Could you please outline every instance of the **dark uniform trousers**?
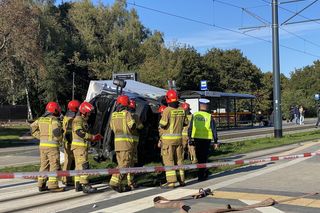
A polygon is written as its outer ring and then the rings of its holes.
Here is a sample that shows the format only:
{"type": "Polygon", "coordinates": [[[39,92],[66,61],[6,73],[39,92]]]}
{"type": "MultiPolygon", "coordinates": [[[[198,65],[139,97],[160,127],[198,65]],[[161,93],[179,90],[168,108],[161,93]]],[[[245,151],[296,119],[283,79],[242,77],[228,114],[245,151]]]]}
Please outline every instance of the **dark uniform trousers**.
{"type": "MultiPolygon", "coordinates": [[[[209,139],[194,139],[195,144],[196,156],[199,164],[208,162],[208,156],[209,156],[211,140],[209,139]]],[[[208,172],[207,173],[207,169],[204,168],[198,170],[198,179],[203,179],[207,178],[208,172]]]]}

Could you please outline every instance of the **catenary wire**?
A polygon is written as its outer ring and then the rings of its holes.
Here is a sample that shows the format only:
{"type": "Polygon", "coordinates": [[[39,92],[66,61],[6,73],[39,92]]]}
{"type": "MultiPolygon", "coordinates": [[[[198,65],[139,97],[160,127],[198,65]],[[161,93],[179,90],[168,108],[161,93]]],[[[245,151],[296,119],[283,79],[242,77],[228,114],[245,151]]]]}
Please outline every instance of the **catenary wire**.
{"type": "MultiPolygon", "coordinates": [[[[181,19],[192,22],[208,26],[231,32],[256,39],[257,40],[263,41],[268,43],[272,43],[271,41],[266,39],[248,34],[232,29],[202,21],[187,17],[179,15],[156,9],[144,6],[143,5],[130,2],[127,2],[127,4],[136,7],[151,11],[155,12],[169,16],[181,19]]],[[[320,58],[320,56],[315,54],[311,53],[298,49],[288,46],[280,44],[279,46],[280,46],[287,49],[307,55],[314,57],[318,59],[320,58]]]]}

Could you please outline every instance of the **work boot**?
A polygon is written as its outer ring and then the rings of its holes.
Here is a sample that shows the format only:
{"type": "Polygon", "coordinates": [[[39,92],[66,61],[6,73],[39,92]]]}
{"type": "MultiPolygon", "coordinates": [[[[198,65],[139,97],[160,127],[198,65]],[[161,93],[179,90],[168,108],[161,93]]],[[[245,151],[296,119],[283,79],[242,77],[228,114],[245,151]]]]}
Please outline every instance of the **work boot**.
{"type": "Polygon", "coordinates": [[[121,193],[122,192],[120,187],[118,186],[110,185],[110,188],[115,191],[119,193],[121,193]]]}
{"type": "Polygon", "coordinates": [[[82,187],[83,193],[93,193],[97,191],[97,189],[92,187],[91,185],[87,184],[83,184],[82,187]]]}
{"type": "Polygon", "coordinates": [[[181,187],[185,187],[186,185],[187,184],[183,181],[179,181],[179,186],[181,187]]]}
{"type": "Polygon", "coordinates": [[[61,192],[65,191],[65,189],[61,187],[56,187],[58,188],[51,188],[50,187],[49,192],[61,192]]]}
{"type": "Polygon", "coordinates": [[[129,186],[125,185],[121,187],[121,192],[127,192],[132,190],[133,189],[129,186]]]}
{"type": "Polygon", "coordinates": [[[175,187],[175,183],[172,183],[168,182],[166,183],[161,185],[160,188],[165,189],[174,189],[175,187]]]}
{"type": "Polygon", "coordinates": [[[127,192],[132,190],[131,187],[127,186],[128,185],[122,186],[114,186],[110,185],[110,188],[113,189],[113,190],[119,192],[117,193],[127,192]]]}
{"type": "Polygon", "coordinates": [[[79,183],[81,182],[75,182],[75,191],[78,192],[83,190],[83,188],[81,184],[79,183]]]}
{"type": "Polygon", "coordinates": [[[134,190],[140,187],[135,183],[131,183],[133,184],[127,185],[132,189],[130,190],[134,190]]]}
{"type": "Polygon", "coordinates": [[[47,188],[46,183],[42,183],[41,187],[38,187],[39,192],[47,191],[48,190],[48,186],[47,188]]]}
{"type": "Polygon", "coordinates": [[[43,192],[48,190],[48,187],[46,186],[41,186],[43,187],[38,187],[39,192],[43,192]]]}

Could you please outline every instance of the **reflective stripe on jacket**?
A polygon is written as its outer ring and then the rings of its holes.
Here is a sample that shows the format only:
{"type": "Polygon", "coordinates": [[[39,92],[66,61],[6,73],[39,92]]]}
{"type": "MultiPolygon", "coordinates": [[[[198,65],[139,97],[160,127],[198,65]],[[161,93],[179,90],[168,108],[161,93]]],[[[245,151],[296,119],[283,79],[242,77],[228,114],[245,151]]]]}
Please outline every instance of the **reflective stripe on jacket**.
{"type": "Polygon", "coordinates": [[[188,120],[185,114],[185,111],[181,108],[173,108],[169,106],[163,112],[160,122],[159,122],[162,134],[161,139],[163,142],[176,143],[178,144],[181,143],[182,137],[182,133],[183,127],[188,125],[188,120]]]}
{"type": "Polygon", "coordinates": [[[52,115],[50,115],[45,117],[41,117],[32,124],[31,123],[32,135],[40,140],[40,142],[39,146],[42,147],[59,147],[59,144],[62,140],[62,128],[61,123],[58,119],[58,118],[52,115]]]}
{"type": "Polygon", "coordinates": [[[72,146],[77,146],[88,147],[89,140],[92,138],[92,134],[88,133],[89,129],[87,122],[82,116],[78,115],[74,118],[74,119],[72,123],[72,146]]]}
{"type": "Polygon", "coordinates": [[[111,116],[110,126],[112,130],[114,133],[115,151],[123,151],[132,150],[133,148],[133,142],[138,142],[139,138],[135,135],[134,136],[133,132],[136,126],[135,120],[133,118],[130,112],[126,110],[123,110],[119,112],[113,112],[111,116]]]}

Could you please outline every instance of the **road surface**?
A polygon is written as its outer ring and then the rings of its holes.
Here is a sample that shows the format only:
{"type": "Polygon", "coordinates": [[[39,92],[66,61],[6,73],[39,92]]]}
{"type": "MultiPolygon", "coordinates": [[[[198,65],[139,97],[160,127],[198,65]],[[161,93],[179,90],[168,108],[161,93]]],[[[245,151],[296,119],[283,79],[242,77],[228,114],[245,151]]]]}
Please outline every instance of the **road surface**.
{"type": "MultiPolygon", "coordinates": [[[[143,188],[130,192],[122,193],[118,193],[111,190],[105,185],[99,185],[100,189],[98,193],[87,195],[80,192],[75,192],[71,189],[62,193],[39,193],[33,180],[0,180],[0,212],[63,212],[67,213],[75,212],[79,213],[96,212],[112,212],[123,213],[132,212],[147,213],[151,212],[178,213],[178,209],[154,209],[152,200],[156,196],[162,196],[170,199],[185,198],[192,194],[196,193],[199,188],[210,188],[214,190],[214,195],[197,200],[185,200],[185,204],[191,207],[190,212],[197,212],[206,210],[210,208],[224,207],[227,203],[233,206],[241,206],[258,202],[270,197],[276,200],[280,200],[295,197],[314,192],[320,192],[320,182],[319,173],[320,169],[319,156],[308,158],[301,158],[289,161],[278,161],[270,163],[262,163],[255,165],[247,166],[230,171],[210,176],[209,180],[202,182],[198,182],[194,180],[189,181],[187,187],[181,187],[171,190],[164,190],[157,187],[143,188]]],[[[272,212],[276,213],[287,212],[312,213],[320,212],[320,195],[315,195],[281,204],[270,207],[244,211],[242,212],[272,212]]],[[[289,147],[291,149],[280,153],[280,155],[288,155],[309,152],[320,151],[320,141],[315,141],[289,147]]],[[[256,157],[257,153],[250,153],[241,158],[249,158],[256,157]]],[[[273,156],[269,149],[264,153],[260,153],[261,157],[266,154],[273,156]]],[[[279,150],[275,150],[278,154],[279,150]]]]}

